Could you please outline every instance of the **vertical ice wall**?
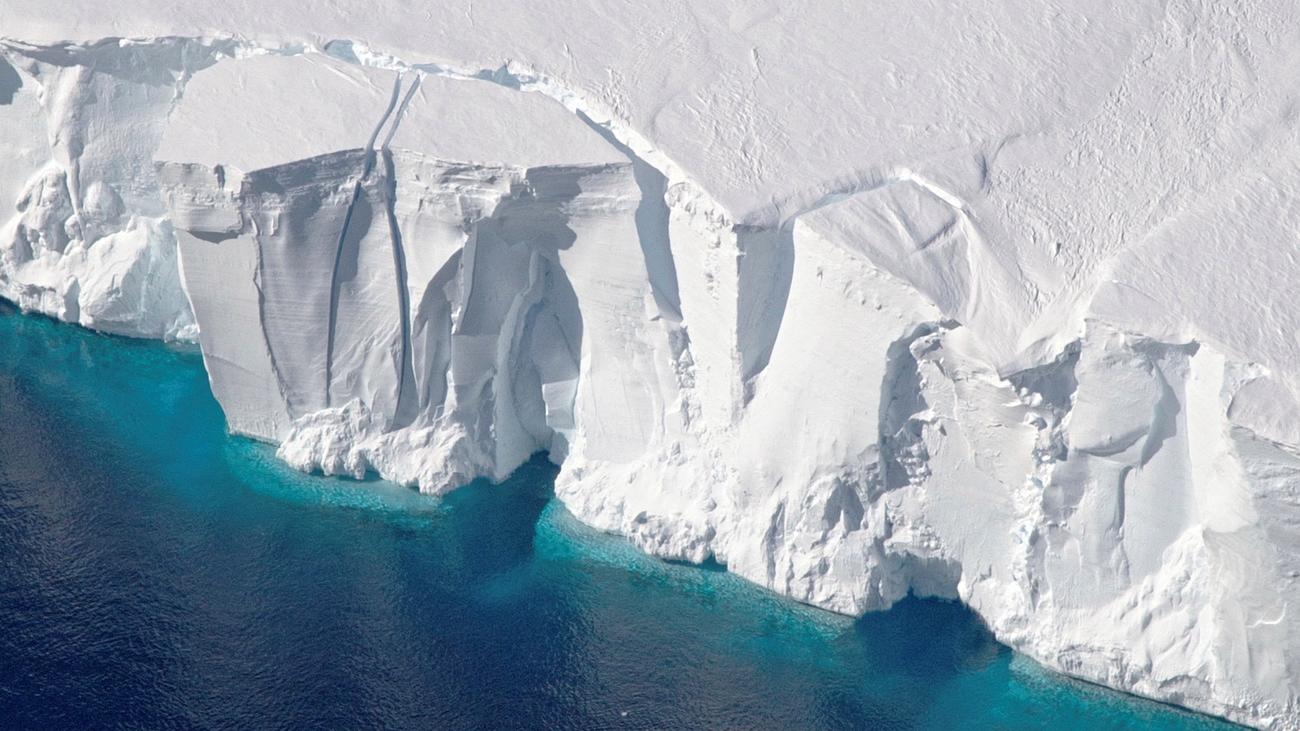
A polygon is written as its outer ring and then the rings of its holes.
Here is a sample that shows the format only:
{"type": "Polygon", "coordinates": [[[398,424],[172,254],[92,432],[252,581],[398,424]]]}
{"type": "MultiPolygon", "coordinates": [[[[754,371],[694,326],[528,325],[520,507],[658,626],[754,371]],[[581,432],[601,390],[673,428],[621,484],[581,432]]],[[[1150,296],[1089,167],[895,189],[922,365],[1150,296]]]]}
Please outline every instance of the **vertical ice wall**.
{"type": "Polygon", "coordinates": [[[1049,308],[1030,284],[988,212],[965,199],[991,184],[982,163],[935,180],[906,168],[886,169],[772,225],[739,226],[696,186],[667,178],[612,137],[542,96],[406,68],[404,74],[299,52],[219,61],[221,45],[161,42],[11,52],[13,74],[0,65],[0,101],[19,111],[0,185],[23,209],[5,228],[4,293],[30,307],[93,326],[163,336],[186,332],[185,285],[214,389],[234,430],[281,442],[281,455],[299,467],[385,477],[440,492],[482,475],[501,477],[538,448],[564,462],[556,493],[578,516],[664,557],[720,561],[739,574],[797,599],[849,613],[886,607],[909,592],[960,598],[981,614],[1001,639],[1054,667],[1099,682],[1263,725],[1296,726],[1296,519],[1300,437],[1294,427],[1293,308],[1236,302],[1246,288],[1285,292],[1295,268],[1284,245],[1295,226],[1295,156],[1280,154],[1264,175],[1218,181],[1225,194],[1201,199],[1150,237],[1099,264],[1049,308]],[[167,267],[174,226],[183,275],[167,267]]]}
{"type": "Polygon", "coordinates": [[[194,324],[177,275],[175,243],[152,169],[152,160],[170,109],[180,97],[188,77],[229,52],[233,44],[175,39],[138,44],[114,40],[91,44],[31,47],[10,43],[0,46],[0,109],[7,131],[0,140],[0,294],[27,309],[106,331],[160,338],[193,338],[194,324]]]}
{"type": "Polygon", "coordinates": [[[641,197],[630,160],[558,104],[488,84],[359,67],[321,56],[262,57],[223,65],[195,80],[158,152],[159,172],[180,235],[186,285],[201,325],[200,335],[215,389],[235,430],[284,442],[280,452],[294,464],[354,475],[370,469],[432,491],[450,489],[483,474],[502,478],[536,451],[548,449],[557,460],[572,450],[595,462],[632,460],[666,428],[663,415],[678,397],[671,340],[679,324],[663,315],[673,295],[655,292],[635,216],[641,197]],[[317,120],[310,136],[301,134],[301,119],[317,120]],[[211,119],[235,120],[208,133],[211,119]]]}

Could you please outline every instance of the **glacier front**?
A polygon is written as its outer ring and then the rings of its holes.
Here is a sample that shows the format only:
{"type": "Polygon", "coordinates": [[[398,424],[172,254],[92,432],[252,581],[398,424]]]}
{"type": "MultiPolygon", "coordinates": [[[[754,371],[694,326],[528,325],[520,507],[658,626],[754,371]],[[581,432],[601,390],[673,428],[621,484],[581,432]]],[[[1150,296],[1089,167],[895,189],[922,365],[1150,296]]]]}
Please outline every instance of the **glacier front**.
{"type": "Polygon", "coordinates": [[[1300,22],[1286,2],[1023,3],[727,3],[636,7],[612,0],[373,9],[239,0],[176,11],[160,0],[132,0],[111,16],[54,17],[36,0],[0,0],[0,295],[30,310],[122,335],[197,341],[231,431],[278,443],[279,456],[299,468],[360,477],[369,472],[437,494],[482,476],[500,480],[539,450],[561,465],[555,493],[577,517],[667,559],[709,561],[794,599],[848,614],[884,609],[909,593],[958,599],[975,609],[1001,641],[1069,675],[1266,728],[1300,728],[1300,622],[1288,609],[1300,596],[1300,308],[1285,295],[1300,274],[1300,22]]]}

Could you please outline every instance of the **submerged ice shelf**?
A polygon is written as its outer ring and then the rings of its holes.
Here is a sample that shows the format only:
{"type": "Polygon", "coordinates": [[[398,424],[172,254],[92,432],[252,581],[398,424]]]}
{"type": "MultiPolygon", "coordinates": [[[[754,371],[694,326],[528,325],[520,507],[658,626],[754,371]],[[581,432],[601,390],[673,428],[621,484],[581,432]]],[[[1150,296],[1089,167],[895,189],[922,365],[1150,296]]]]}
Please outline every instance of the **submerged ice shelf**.
{"type": "MultiPolygon", "coordinates": [[[[556,494],[579,518],[665,558],[719,562],[738,575],[805,602],[848,614],[886,608],[909,593],[961,599],[1005,642],[1056,670],[1258,726],[1300,728],[1297,621],[1288,610],[1300,575],[1300,432],[1296,431],[1300,311],[1282,296],[1297,275],[1293,249],[1299,225],[1293,40],[1268,30],[1293,11],[1252,4],[1250,14],[1177,6],[1020,19],[1000,2],[969,22],[1020,51],[1010,56],[942,25],[909,46],[890,34],[874,52],[845,47],[846,60],[787,61],[779,54],[834,19],[816,8],[799,28],[783,10],[695,18],[699,27],[673,26],[684,46],[657,71],[606,43],[652,40],[624,27],[583,35],[562,53],[522,32],[508,64],[475,66],[473,44],[445,37],[437,58],[405,30],[323,12],[311,34],[239,28],[203,13],[169,22],[139,1],[108,26],[89,18],[63,41],[20,4],[0,62],[0,203],[16,202],[0,233],[0,294],[26,308],[115,333],[197,340],[231,430],[279,443],[279,456],[298,467],[359,476],[367,472],[440,493],[484,475],[500,480],[540,449],[561,465],[556,494]],[[844,78],[844,64],[871,52],[893,62],[877,76],[844,78]],[[928,66],[941,39],[960,63],[928,66]],[[1019,43],[1046,28],[1047,46],[1019,43]]],[[[488,45],[500,31],[462,31],[488,45]]]]}

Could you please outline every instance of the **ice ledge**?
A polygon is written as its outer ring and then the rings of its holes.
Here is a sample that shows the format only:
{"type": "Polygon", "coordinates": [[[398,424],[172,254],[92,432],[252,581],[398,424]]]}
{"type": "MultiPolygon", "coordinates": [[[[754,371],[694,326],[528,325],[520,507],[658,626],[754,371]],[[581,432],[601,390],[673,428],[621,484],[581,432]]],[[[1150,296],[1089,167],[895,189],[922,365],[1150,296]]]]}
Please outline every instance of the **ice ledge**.
{"type": "MultiPolygon", "coordinates": [[[[1296,728],[1296,626],[1286,610],[1296,593],[1294,386],[1284,344],[1231,337],[1233,321],[1181,300],[1169,247],[1193,247],[1202,286],[1222,280],[1249,243],[1215,246],[1176,230],[1206,226],[1232,197],[1207,196],[1172,233],[1141,241],[1059,309],[1044,308],[994,241],[999,231],[947,181],[970,175],[963,168],[921,173],[907,167],[861,177],[772,226],[739,225],[651,145],[597,105],[515,65],[492,71],[404,63],[347,41],[273,54],[233,40],[161,40],[47,48],[5,46],[23,84],[0,114],[18,121],[4,141],[22,151],[0,179],[28,201],[7,230],[6,293],[68,319],[154,336],[184,334],[191,303],[214,388],[235,430],[283,441],[280,454],[294,465],[348,475],[370,470],[438,492],[483,474],[500,478],[537,448],[565,458],[556,493],[580,517],[668,558],[717,559],[743,576],[802,601],[849,613],[886,607],[908,592],[962,598],[1006,643],[1066,673],[1261,726],[1296,728]],[[340,135],[289,139],[294,127],[221,130],[229,142],[193,143],[201,121],[223,105],[254,102],[277,111],[315,102],[353,112],[289,117],[332,123],[340,135]],[[602,151],[540,165],[528,155],[550,151],[509,136],[490,108],[548,97],[570,110],[553,127],[602,151]],[[425,103],[468,112],[457,118],[425,117],[426,129],[460,129],[458,152],[430,149],[412,108],[431,76],[447,86],[425,103]],[[207,78],[261,65],[294,68],[269,103],[249,75],[244,97],[220,86],[191,94],[207,78]],[[342,94],[310,96],[315,73],[352,78],[342,94]],[[479,133],[499,134],[503,160],[473,159],[479,133]],[[167,282],[177,281],[156,307],[135,288],[167,282]],[[1018,325],[1033,320],[1038,334],[1026,341],[1018,325]],[[224,164],[256,147],[261,157],[224,164]]],[[[1252,202],[1285,197],[1289,167],[1268,179],[1245,181],[1252,202]]],[[[1286,274],[1286,262],[1261,256],[1262,267],[1286,274]]],[[[1283,306],[1268,315],[1283,327],[1293,314],[1283,306]]],[[[1269,241],[1268,229],[1241,238],[1269,241]]]]}

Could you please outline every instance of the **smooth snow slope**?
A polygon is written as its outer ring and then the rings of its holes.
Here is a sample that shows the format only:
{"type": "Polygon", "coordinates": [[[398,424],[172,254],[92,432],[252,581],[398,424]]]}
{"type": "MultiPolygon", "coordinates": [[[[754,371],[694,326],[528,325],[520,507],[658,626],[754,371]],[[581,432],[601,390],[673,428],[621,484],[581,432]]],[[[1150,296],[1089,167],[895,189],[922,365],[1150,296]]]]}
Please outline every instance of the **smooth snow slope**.
{"type": "Polygon", "coordinates": [[[962,598],[1010,645],[1070,674],[1262,726],[1300,728],[1296,600],[1300,310],[1286,293],[1297,276],[1299,24],[1289,3],[840,3],[768,4],[481,3],[396,9],[233,2],[187,9],[137,0],[107,16],[51,14],[40,2],[2,0],[5,63],[0,61],[0,202],[16,206],[0,233],[0,296],[91,327],[162,338],[197,336],[232,429],[281,442],[281,456],[302,467],[384,476],[440,492],[478,475],[504,476],[536,448],[564,461],[556,491],[575,514],[665,557],[717,561],[774,590],[845,613],[885,607],[910,591],[962,598]]]}

